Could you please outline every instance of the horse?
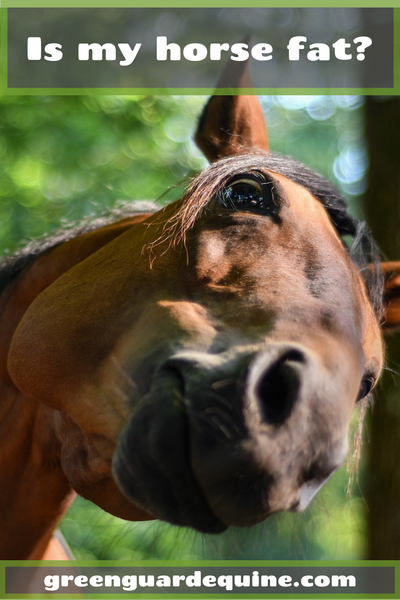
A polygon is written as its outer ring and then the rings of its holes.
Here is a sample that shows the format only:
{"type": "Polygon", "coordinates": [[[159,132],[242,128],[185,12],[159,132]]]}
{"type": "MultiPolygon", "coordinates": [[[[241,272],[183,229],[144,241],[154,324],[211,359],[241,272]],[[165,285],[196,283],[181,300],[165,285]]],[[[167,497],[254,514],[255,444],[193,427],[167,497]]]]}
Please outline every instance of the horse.
{"type": "Polygon", "coordinates": [[[380,375],[384,356],[382,330],[400,326],[400,263],[380,264],[374,244],[364,225],[348,214],[344,198],[328,181],[292,159],[270,153],[262,111],[256,96],[212,96],[198,123],[196,141],[211,164],[190,182],[182,198],[160,209],[153,208],[73,230],[27,248],[4,261],[0,269],[1,336],[1,522],[0,555],[2,559],[42,559],[66,557],[53,532],[76,492],[121,519],[137,521],[156,519],[216,535],[231,526],[249,527],[280,511],[302,511],[346,456],[348,428],[355,404],[368,397],[380,375]]]}

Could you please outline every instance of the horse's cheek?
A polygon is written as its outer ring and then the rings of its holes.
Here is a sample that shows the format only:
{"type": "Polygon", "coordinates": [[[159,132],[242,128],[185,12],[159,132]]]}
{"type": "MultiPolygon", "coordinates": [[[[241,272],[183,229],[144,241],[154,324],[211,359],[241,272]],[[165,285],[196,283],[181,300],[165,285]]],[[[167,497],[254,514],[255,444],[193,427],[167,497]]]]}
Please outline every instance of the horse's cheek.
{"type": "Polygon", "coordinates": [[[31,396],[35,397],[36,382],[36,378],[35,374],[36,370],[36,355],[26,355],[25,350],[25,331],[23,331],[21,337],[17,334],[14,335],[8,355],[7,364],[9,374],[14,383],[20,391],[31,396]]]}
{"type": "Polygon", "coordinates": [[[147,520],[153,518],[150,514],[138,507],[122,495],[111,474],[111,462],[114,451],[114,445],[100,436],[92,436],[85,432],[71,419],[59,411],[55,411],[55,418],[56,428],[61,444],[61,462],[63,470],[73,488],[78,494],[100,506],[104,510],[122,519],[133,520],[147,520]]]}

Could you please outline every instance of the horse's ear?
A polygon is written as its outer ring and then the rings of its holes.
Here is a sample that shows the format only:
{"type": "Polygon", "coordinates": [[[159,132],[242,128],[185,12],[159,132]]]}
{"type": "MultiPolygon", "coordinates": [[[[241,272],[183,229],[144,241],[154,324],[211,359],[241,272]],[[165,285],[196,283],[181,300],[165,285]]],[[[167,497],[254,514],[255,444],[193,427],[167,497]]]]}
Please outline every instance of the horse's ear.
{"type": "Polygon", "coordinates": [[[214,162],[224,157],[243,154],[250,151],[260,149],[268,152],[268,142],[266,128],[262,110],[257,96],[212,96],[204,110],[200,119],[195,139],[197,144],[209,161],[214,162]]]}
{"type": "Polygon", "coordinates": [[[400,261],[398,262],[385,262],[380,264],[384,275],[384,290],[383,297],[384,313],[381,324],[382,329],[387,330],[400,329],[400,261]]]}

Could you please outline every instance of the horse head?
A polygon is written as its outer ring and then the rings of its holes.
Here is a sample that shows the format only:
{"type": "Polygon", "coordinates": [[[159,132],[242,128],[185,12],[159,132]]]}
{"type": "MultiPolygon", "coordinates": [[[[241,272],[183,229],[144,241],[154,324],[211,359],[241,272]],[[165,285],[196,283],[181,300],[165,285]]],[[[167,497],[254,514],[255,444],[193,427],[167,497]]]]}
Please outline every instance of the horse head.
{"type": "Polygon", "coordinates": [[[265,124],[256,96],[224,96],[211,98],[200,120],[196,140],[211,164],[191,181],[183,198],[159,211],[144,216],[68,270],[39,294],[26,311],[13,337],[8,363],[10,374],[18,389],[50,408],[56,434],[60,441],[62,468],[74,489],[106,510],[127,519],[157,518],[206,532],[221,532],[230,525],[251,526],[278,511],[301,511],[346,457],[348,428],[355,404],[368,395],[379,377],[383,360],[382,327],[398,326],[397,263],[382,269],[375,261],[373,243],[363,226],[348,214],[343,198],[326,180],[294,160],[269,153],[265,124]],[[390,293],[382,305],[385,275],[390,293]],[[353,237],[352,248],[343,240],[353,237]]]}

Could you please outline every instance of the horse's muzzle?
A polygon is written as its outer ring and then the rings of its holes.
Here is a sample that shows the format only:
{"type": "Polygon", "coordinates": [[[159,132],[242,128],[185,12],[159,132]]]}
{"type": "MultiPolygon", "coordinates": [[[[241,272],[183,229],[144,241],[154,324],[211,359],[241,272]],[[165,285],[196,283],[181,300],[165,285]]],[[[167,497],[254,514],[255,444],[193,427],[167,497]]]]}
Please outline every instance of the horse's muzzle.
{"type": "Polygon", "coordinates": [[[130,422],[123,433],[114,459],[114,472],[121,489],[131,500],[164,520],[210,532],[220,532],[228,525],[250,526],[281,510],[301,510],[308,504],[315,492],[342,462],[346,451],[346,423],[335,408],[334,398],[335,392],[334,377],[322,367],[312,353],[299,345],[276,343],[258,350],[212,354],[183,352],[170,359],[156,375],[150,392],[142,399],[133,412],[130,422]]]}

